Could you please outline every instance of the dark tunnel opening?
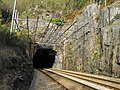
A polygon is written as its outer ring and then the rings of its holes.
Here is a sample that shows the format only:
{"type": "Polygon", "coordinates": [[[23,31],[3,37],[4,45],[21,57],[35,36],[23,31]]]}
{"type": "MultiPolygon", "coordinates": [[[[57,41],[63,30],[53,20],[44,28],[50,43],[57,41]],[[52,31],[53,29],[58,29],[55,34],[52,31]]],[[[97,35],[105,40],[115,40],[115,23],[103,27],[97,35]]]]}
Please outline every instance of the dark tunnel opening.
{"type": "Polygon", "coordinates": [[[37,50],[37,51],[33,56],[33,68],[37,69],[40,68],[40,69],[45,68],[52,68],[53,64],[54,64],[55,60],[56,51],[50,48],[41,48],[37,50]]]}

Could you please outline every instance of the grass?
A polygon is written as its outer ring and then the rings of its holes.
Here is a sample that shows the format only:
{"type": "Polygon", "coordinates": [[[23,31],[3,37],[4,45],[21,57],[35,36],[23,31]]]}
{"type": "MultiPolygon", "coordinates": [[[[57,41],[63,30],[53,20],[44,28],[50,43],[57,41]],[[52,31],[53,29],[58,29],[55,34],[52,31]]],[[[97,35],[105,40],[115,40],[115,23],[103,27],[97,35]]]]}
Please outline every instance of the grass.
{"type": "MultiPolygon", "coordinates": [[[[39,4],[41,6],[45,6],[47,8],[48,7],[49,8],[60,9],[64,7],[64,2],[65,4],[66,0],[17,0],[17,9],[22,9],[26,7],[28,5],[35,4],[39,4]],[[62,6],[62,7],[61,8],[61,6],[62,6]]],[[[14,7],[13,6],[14,0],[2,0],[5,4],[6,2],[6,5],[10,8],[14,7]]]]}
{"type": "MultiPolygon", "coordinates": [[[[34,18],[38,16],[39,14],[40,13],[35,13],[37,14],[33,15],[33,11],[36,11],[34,10],[37,4],[38,8],[39,9],[44,9],[54,11],[59,10],[57,11],[62,11],[63,13],[63,14],[67,20],[71,20],[75,18],[75,17],[83,12],[85,7],[90,4],[90,0],[17,0],[17,7],[16,7],[19,11],[24,12],[24,13],[25,14],[21,13],[25,16],[29,15],[31,18],[34,18]],[[26,14],[25,12],[26,10],[26,14]]],[[[1,0],[7,5],[5,6],[12,10],[13,6],[14,0],[1,0]]],[[[107,2],[107,5],[109,5],[115,2],[117,0],[106,0],[107,2]]],[[[104,8],[105,7],[105,3],[104,2],[105,0],[102,0],[101,1],[101,8],[104,8]]]]}

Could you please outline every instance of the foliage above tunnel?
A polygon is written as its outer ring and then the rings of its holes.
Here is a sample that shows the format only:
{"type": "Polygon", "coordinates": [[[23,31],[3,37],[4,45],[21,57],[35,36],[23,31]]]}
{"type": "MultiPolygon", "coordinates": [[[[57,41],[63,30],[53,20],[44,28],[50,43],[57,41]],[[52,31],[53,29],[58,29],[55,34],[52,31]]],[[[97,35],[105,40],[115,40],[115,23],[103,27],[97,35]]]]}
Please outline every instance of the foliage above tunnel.
{"type": "Polygon", "coordinates": [[[15,33],[11,33],[11,36],[10,33],[10,28],[9,28],[5,25],[0,24],[0,44],[1,42],[0,46],[15,46],[20,48],[24,50],[28,47],[28,42],[29,44],[30,40],[26,34],[26,33],[19,32],[15,33]]]}
{"type": "MultiPolygon", "coordinates": [[[[107,6],[108,5],[116,1],[117,0],[21,0],[17,0],[17,6],[16,8],[20,11],[24,13],[22,13],[24,16],[29,15],[30,17],[39,16],[40,12],[40,10],[52,10],[53,12],[57,10],[58,12],[62,11],[62,15],[64,18],[64,16],[68,19],[72,19],[78,14],[82,13],[84,9],[84,7],[85,7],[89,4],[95,2],[99,4],[101,4],[102,7],[105,7],[105,1],[106,1],[107,6]],[[33,14],[36,10],[38,13],[33,14]]],[[[2,3],[5,3],[7,8],[9,8],[11,11],[13,7],[14,0],[0,0],[4,2],[2,3]]]]}

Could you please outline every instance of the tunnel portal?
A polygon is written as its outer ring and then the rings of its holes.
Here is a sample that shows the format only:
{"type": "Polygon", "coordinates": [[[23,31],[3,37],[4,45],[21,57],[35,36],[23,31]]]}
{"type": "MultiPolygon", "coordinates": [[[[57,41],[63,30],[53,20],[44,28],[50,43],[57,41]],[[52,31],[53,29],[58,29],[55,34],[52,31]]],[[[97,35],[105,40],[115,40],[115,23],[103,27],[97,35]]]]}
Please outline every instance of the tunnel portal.
{"type": "Polygon", "coordinates": [[[45,68],[52,68],[53,64],[54,64],[55,60],[56,51],[50,48],[41,48],[37,50],[37,51],[33,56],[33,68],[37,68],[35,69],[42,68],[40,69],[45,68]]]}

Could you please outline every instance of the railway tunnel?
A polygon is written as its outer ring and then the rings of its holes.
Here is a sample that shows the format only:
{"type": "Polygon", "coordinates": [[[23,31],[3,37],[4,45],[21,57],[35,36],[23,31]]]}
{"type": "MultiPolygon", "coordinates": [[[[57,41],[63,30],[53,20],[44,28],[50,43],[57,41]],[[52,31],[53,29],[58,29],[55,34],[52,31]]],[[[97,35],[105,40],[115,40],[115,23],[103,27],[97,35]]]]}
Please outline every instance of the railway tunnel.
{"type": "Polygon", "coordinates": [[[33,68],[37,69],[40,68],[40,69],[45,68],[52,68],[52,67],[55,62],[55,57],[57,52],[51,48],[39,48],[33,56],[33,68]]]}

